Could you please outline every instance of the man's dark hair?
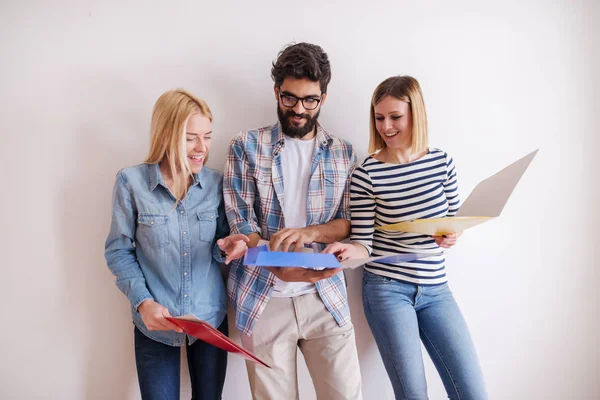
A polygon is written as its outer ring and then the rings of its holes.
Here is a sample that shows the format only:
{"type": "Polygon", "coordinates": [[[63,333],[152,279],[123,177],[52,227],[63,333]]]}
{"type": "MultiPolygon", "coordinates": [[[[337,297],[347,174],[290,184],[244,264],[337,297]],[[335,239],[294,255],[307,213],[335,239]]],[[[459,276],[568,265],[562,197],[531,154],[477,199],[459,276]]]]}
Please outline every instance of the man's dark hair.
{"type": "Polygon", "coordinates": [[[327,87],[331,79],[331,70],[329,60],[327,55],[320,46],[307,43],[298,43],[289,46],[282,50],[278,55],[277,59],[272,65],[271,75],[276,87],[280,87],[286,77],[291,77],[297,79],[306,78],[314,82],[319,82],[321,91],[327,93],[327,87]]]}

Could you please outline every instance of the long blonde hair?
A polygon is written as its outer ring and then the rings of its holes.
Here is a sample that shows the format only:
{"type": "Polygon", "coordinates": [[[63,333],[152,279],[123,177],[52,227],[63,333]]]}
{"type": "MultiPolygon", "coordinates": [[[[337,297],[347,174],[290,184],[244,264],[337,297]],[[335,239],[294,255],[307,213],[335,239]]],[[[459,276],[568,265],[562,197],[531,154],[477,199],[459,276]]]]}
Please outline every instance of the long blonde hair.
{"type": "Polygon", "coordinates": [[[412,134],[411,153],[419,153],[425,151],[428,146],[428,131],[426,111],[421,89],[419,83],[415,78],[408,76],[395,76],[387,79],[378,85],[373,94],[370,109],[370,132],[369,153],[373,154],[386,147],[385,141],[381,137],[376,128],[375,112],[374,108],[381,100],[387,96],[391,96],[401,101],[409,103],[412,116],[412,134]]]}
{"type": "MultiPolygon", "coordinates": [[[[168,167],[173,180],[172,190],[178,202],[186,196],[189,179],[194,177],[187,160],[186,137],[186,127],[189,117],[196,113],[200,113],[206,117],[212,122],[213,118],[211,111],[207,104],[202,100],[182,89],[174,89],[166,92],[158,98],[153,109],[151,125],[151,142],[149,154],[144,162],[148,164],[158,164],[166,158],[168,167]]],[[[208,153],[203,162],[207,163],[208,153]]]]}

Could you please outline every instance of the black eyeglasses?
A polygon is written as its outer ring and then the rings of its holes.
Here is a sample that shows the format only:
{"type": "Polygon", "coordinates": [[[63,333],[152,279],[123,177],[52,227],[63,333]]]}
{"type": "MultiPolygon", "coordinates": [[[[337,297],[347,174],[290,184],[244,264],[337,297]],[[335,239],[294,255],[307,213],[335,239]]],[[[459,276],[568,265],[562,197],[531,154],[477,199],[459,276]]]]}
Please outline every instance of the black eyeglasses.
{"type": "Polygon", "coordinates": [[[301,101],[303,106],[306,110],[313,110],[317,108],[322,99],[314,96],[309,96],[302,98],[297,97],[291,94],[279,92],[279,96],[284,106],[292,108],[295,107],[299,100],[301,101]]]}

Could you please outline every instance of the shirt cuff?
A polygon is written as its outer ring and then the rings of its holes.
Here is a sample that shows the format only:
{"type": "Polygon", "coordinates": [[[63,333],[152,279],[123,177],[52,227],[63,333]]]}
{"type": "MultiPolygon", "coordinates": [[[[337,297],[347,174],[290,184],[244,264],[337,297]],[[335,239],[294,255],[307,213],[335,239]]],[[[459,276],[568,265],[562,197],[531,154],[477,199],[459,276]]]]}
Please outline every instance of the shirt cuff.
{"type": "Polygon", "coordinates": [[[213,259],[219,263],[224,263],[226,259],[225,253],[221,251],[221,250],[217,244],[215,244],[213,248],[213,259]]]}
{"type": "Polygon", "coordinates": [[[133,307],[136,311],[143,301],[148,300],[153,300],[153,297],[145,286],[143,287],[134,289],[129,293],[128,297],[133,307]]]}

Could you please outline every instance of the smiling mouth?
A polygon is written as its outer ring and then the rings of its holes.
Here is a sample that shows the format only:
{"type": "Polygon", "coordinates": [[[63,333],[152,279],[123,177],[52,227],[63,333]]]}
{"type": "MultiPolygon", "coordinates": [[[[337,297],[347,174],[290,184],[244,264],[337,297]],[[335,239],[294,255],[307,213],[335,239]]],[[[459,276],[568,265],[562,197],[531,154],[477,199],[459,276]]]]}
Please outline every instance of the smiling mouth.
{"type": "Polygon", "coordinates": [[[385,137],[390,138],[395,136],[399,134],[401,132],[397,132],[395,133],[390,134],[384,133],[384,135],[385,137]]]}
{"type": "Polygon", "coordinates": [[[204,155],[199,155],[201,156],[188,156],[188,157],[192,162],[194,164],[202,164],[202,163],[204,159],[204,155]]]}

